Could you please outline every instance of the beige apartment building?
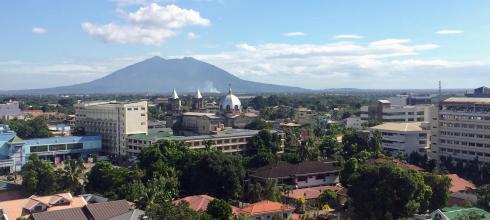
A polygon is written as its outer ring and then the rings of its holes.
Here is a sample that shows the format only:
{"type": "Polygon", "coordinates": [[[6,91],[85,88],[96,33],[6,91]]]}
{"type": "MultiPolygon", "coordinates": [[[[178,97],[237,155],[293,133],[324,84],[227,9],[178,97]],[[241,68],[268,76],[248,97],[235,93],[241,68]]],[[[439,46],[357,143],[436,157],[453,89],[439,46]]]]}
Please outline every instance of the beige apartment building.
{"type": "Polygon", "coordinates": [[[148,134],[148,129],[147,125],[148,121],[148,114],[147,116],[148,106],[147,101],[133,102],[91,102],[75,104],[75,127],[83,129],[86,135],[101,135],[102,139],[102,152],[115,155],[127,155],[127,136],[134,134],[148,134]]]}
{"type": "Polygon", "coordinates": [[[433,156],[439,160],[450,157],[453,158],[453,162],[459,161],[466,162],[477,158],[481,162],[490,163],[490,98],[460,97],[453,97],[445,100],[440,103],[440,108],[433,118],[432,152],[433,156]]]}

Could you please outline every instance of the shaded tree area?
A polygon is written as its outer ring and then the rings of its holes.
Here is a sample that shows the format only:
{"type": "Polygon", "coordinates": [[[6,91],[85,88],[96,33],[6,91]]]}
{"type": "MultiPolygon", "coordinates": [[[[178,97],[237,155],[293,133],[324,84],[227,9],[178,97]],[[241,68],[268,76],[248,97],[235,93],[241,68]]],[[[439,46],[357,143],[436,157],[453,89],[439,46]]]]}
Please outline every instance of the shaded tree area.
{"type": "Polygon", "coordinates": [[[463,178],[470,180],[477,185],[481,185],[490,184],[490,166],[486,163],[481,163],[477,156],[472,160],[464,162],[460,160],[458,161],[454,160],[451,156],[447,157],[442,157],[441,159],[440,168],[441,172],[445,172],[454,173],[463,178]]]}
{"type": "Polygon", "coordinates": [[[248,168],[255,168],[277,162],[278,159],[277,152],[281,150],[281,138],[275,133],[273,133],[269,130],[261,130],[258,134],[254,135],[247,143],[247,149],[245,153],[245,160],[248,168]]]}
{"type": "Polygon", "coordinates": [[[259,130],[270,129],[272,128],[272,126],[262,119],[256,119],[254,120],[245,126],[245,129],[259,130]]]}
{"type": "Polygon", "coordinates": [[[29,160],[22,168],[20,174],[23,178],[21,191],[25,196],[36,195],[47,195],[55,193],[68,191],[77,194],[83,193],[84,172],[85,168],[83,165],[83,160],[70,160],[64,161],[64,166],[60,169],[55,169],[53,165],[47,161],[39,158],[37,154],[32,154],[29,160]]]}
{"type": "Polygon", "coordinates": [[[47,123],[43,118],[39,117],[38,117],[31,120],[18,120],[16,119],[7,121],[7,125],[8,125],[10,129],[14,130],[20,138],[26,139],[39,138],[50,137],[51,133],[49,131],[47,123]]]}
{"type": "Polygon", "coordinates": [[[392,219],[407,218],[416,213],[425,213],[442,207],[447,204],[448,192],[450,185],[450,181],[448,177],[435,175],[428,173],[421,173],[413,170],[409,170],[390,164],[363,164],[357,171],[355,171],[348,180],[349,192],[348,192],[354,212],[355,219],[392,219]]]}

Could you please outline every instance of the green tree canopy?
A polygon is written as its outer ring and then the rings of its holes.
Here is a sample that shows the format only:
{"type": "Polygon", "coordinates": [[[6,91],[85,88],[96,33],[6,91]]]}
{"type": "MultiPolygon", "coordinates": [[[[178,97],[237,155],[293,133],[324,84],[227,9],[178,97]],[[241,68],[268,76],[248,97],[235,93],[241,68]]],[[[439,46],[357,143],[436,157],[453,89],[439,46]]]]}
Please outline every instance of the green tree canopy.
{"type": "Polygon", "coordinates": [[[26,139],[37,138],[50,137],[52,133],[50,133],[46,122],[43,118],[39,117],[37,117],[31,120],[16,120],[18,119],[10,120],[9,119],[8,124],[10,128],[10,129],[14,130],[20,138],[26,139]]]}
{"type": "Polygon", "coordinates": [[[32,154],[28,162],[22,167],[21,172],[22,180],[22,191],[24,195],[47,195],[55,193],[58,189],[57,180],[55,174],[54,167],[47,161],[40,159],[37,154],[32,154]]]}
{"type": "Polygon", "coordinates": [[[206,212],[208,214],[212,217],[217,220],[228,220],[231,218],[232,214],[232,209],[230,205],[226,202],[222,200],[218,199],[215,199],[208,203],[208,204],[206,212]]]}
{"type": "Polygon", "coordinates": [[[85,187],[87,192],[94,192],[114,199],[119,198],[123,195],[120,191],[120,187],[126,183],[131,181],[130,176],[128,169],[120,167],[113,166],[110,162],[104,161],[98,161],[89,173],[88,176],[88,182],[85,187]]]}

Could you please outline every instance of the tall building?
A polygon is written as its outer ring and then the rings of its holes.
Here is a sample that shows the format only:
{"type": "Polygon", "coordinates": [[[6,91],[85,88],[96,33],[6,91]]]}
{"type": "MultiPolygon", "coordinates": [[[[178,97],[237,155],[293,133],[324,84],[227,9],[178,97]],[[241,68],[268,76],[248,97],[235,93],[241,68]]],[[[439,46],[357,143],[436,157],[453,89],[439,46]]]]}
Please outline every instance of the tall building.
{"type": "Polygon", "coordinates": [[[434,115],[433,120],[432,152],[435,157],[440,160],[451,157],[455,161],[467,162],[476,158],[481,162],[490,163],[490,98],[460,97],[454,97],[441,101],[438,112],[434,115]]]}
{"type": "Polygon", "coordinates": [[[19,102],[15,101],[9,101],[9,102],[2,104],[0,104],[0,119],[7,119],[16,117],[21,115],[22,113],[19,107],[19,102]]]}
{"type": "Polygon", "coordinates": [[[385,123],[370,128],[371,131],[379,131],[382,136],[382,140],[383,150],[391,153],[394,155],[410,155],[413,151],[423,155],[429,152],[430,144],[430,123],[412,122],[408,123],[385,123]]]}
{"type": "Polygon", "coordinates": [[[378,100],[376,105],[366,106],[361,106],[361,119],[366,122],[366,121],[375,120],[385,122],[429,122],[431,115],[434,110],[434,106],[432,104],[428,105],[394,105],[388,100],[378,100]]]}
{"type": "Polygon", "coordinates": [[[467,97],[485,97],[490,98],[490,88],[483,86],[475,89],[474,88],[474,92],[470,94],[466,94],[467,97]]]}
{"type": "Polygon", "coordinates": [[[83,103],[75,104],[75,126],[82,129],[87,135],[100,135],[102,138],[102,149],[104,153],[116,155],[126,155],[127,151],[126,140],[128,135],[135,134],[148,134],[148,128],[147,101],[141,101],[139,102],[101,102],[83,103]]]}

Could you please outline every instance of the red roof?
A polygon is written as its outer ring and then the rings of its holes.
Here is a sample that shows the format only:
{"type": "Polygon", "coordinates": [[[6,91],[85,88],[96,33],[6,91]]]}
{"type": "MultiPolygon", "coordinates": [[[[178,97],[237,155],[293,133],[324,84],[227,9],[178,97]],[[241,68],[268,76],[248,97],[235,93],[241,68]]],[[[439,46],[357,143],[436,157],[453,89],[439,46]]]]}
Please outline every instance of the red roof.
{"type": "Polygon", "coordinates": [[[451,186],[449,190],[452,193],[456,192],[460,192],[465,191],[469,189],[475,190],[476,188],[476,186],[472,183],[465,179],[461,178],[456,174],[445,175],[451,179],[451,186]]]}
{"type": "Polygon", "coordinates": [[[275,202],[267,200],[263,200],[249,205],[244,207],[239,210],[240,213],[250,216],[254,216],[266,214],[271,213],[281,213],[285,212],[292,211],[295,209],[294,207],[277,202],[275,202]]]}
{"type": "MultiPolygon", "coordinates": [[[[184,201],[185,201],[189,204],[189,208],[190,208],[196,211],[206,211],[208,206],[209,202],[215,199],[214,197],[206,195],[195,195],[193,196],[189,196],[173,201],[173,203],[177,205],[184,201]]],[[[238,208],[231,206],[233,213],[237,213],[238,208]]]]}
{"type": "Polygon", "coordinates": [[[303,197],[307,200],[310,199],[314,199],[318,198],[322,191],[329,190],[336,192],[340,191],[343,187],[335,186],[317,186],[319,187],[314,187],[306,188],[296,189],[284,194],[285,197],[296,199],[303,197]]]}

